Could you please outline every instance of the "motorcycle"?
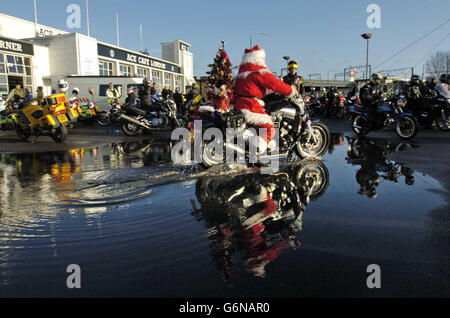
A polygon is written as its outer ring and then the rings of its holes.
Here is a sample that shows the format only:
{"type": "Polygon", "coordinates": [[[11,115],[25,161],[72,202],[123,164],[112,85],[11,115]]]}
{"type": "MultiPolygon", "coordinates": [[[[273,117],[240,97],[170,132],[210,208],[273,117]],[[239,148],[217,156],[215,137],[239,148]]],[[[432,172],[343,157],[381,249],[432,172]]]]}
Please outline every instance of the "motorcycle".
{"type": "Polygon", "coordinates": [[[124,113],[121,113],[120,117],[123,122],[122,125],[122,130],[126,136],[134,136],[142,134],[145,131],[150,131],[155,129],[168,128],[187,127],[187,121],[183,116],[176,113],[176,105],[174,101],[170,100],[162,100],[155,103],[146,110],[135,107],[128,107],[124,113]]]}
{"type": "MultiPolygon", "coordinates": [[[[301,158],[319,158],[323,156],[327,150],[330,142],[330,133],[327,127],[317,119],[311,120],[311,128],[309,131],[305,122],[300,119],[300,107],[283,96],[272,93],[264,98],[266,113],[270,114],[278,135],[279,145],[279,154],[275,155],[277,157],[291,156],[293,150],[301,158]]],[[[227,136],[227,128],[233,128],[238,130],[240,136],[236,136],[235,139],[241,136],[248,146],[251,136],[246,131],[247,125],[241,112],[233,111],[222,114],[212,109],[201,116],[202,126],[202,132],[195,127],[195,121],[192,127],[191,134],[202,134],[208,128],[215,127],[222,131],[223,136],[227,136]]],[[[206,168],[222,163],[224,158],[216,158],[215,151],[216,147],[229,148],[244,155],[248,159],[252,157],[247,147],[243,149],[239,146],[233,143],[229,143],[228,140],[223,144],[219,144],[220,141],[214,139],[209,142],[203,142],[202,156],[202,160],[201,164],[206,168]]],[[[273,157],[273,155],[260,155],[259,159],[269,158],[273,157]]]]}
{"type": "Polygon", "coordinates": [[[349,111],[351,114],[352,130],[358,135],[367,135],[370,131],[385,130],[394,130],[401,139],[410,139],[416,136],[418,132],[418,125],[417,120],[411,113],[407,113],[403,111],[404,102],[402,98],[393,97],[376,107],[374,118],[369,125],[368,116],[364,106],[356,105],[349,106],[349,111]]]}
{"type": "Polygon", "coordinates": [[[326,101],[326,105],[325,116],[327,117],[332,116],[336,117],[340,119],[344,118],[345,114],[345,96],[335,93],[330,105],[328,98],[326,101]]]}
{"type": "Polygon", "coordinates": [[[16,115],[12,112],[8,106],[6,101],[0,99],[0,129],[3,130],[13,130],[15,127],[15,123],[14,125],[16,115]]]}
{"type": "Polygon", "coordinates": [[[200,222],[205,224],[208,237],[211,242],[212,256],[216,266],[226,283],[231,279],[231,267],[236,263],[234,255],[240,255],[248,271],[256,276],[265,276],[265,265],[276,258],[284,249],[292,247],[296,248],[301,245],[295,234],[303,229],[303,214],[311,200],[315,200],[324,194],[328,186],[329,180],[329,171],[321,161],[307,160],[283,167],[280,172],[270,175],[259,174],[254,172],[232,176],[218,177],[205,177],[197,180],[195,192],[197,200],[202,208],[198,209],[195,201],[192,201],[193,209],[192,215],[200,222]]]}
{"type": "Polygon", "coordinates": [[[111,122],[118,124],[122,123],[121,117],[120,117],[122,112],[123,112],[122,108],[119,102],[115,102],[108,105],[110,110],[106,111],[102,111],[98,112],[97,117],[97,123],[101,126],[107,126],[111,124],[111,122]]]}
{"type": "Polygon", "coordinates": [[[77,109],[79,116],[78,120],[83,123],[87,125],[92,125],[95,121],[99,112],[99,109],[95,102],[90,102],[89,100],[82,98],[73,98],[69,100],[69,104],[70,103],[72,108],[77,109]]]}
{"type": "MultiPolygon", "coordinates": [[[[30,105],[23,106],[23,100],[17,100],[12,104],[12,109],[15,114],[15,127],[17,135],[20,139],[25,141],[32,135],[36,137],[44,135],[46,136],[50,136],[54,141],[59,143],[64,141],[68,134],[68,127],[70,123],[65,115],[66,111],[65,107],[56,107],[56,105],[44,106],[40,105],[39,101],[35,100],[31,101],[30,105]]],[[[52,100],[47,101],[52,103],[52,100]]]]}
{"type": "Polygon", "coordinates": [[[78,110],[73,108],[67,99],[65,93],[59,93],[61,94],[56,94],[49,96],[42,101],[42,105],[47,107],[53,112],[57,115],[59,121],[62,121],[63,114],[62,110],[65,109],[64,115],[70,123],[70,127],[73,128],[74,123],[78,121],[79,114],[78,110]]]}
{"type": "Polygon", "coordinates": [[[432,128],[434,124],[442,131],[450,131],[450,107],[449,103],[447,99],[441,96],[437,96],[435,97],[423,97],[421,102],[422,106],[418,109],[412,108],[410,110],[416,117],[420,125],[426,128],[432,128]]]}

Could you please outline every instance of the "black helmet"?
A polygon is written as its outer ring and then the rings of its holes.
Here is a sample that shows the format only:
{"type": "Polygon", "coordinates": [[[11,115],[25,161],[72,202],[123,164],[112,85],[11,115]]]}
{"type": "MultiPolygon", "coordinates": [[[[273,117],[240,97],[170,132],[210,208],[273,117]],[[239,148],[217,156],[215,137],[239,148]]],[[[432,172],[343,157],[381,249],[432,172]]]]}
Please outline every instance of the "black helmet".
{"type": "Polygon", "coordinates": [[[412,75],[410,80],[410,84],[412,85],[416,85],[420,84],[421,80],[419,76],[417,75],[412,75]]]}
{"type": "Polygon", "coordinates": [[[439,80],[441,83],[445,83],[447,79],[447,74],[441,74],[439,78],[439,80]]]}
{"type": "Polygon", "coordinates": [[[381,81],[382,79],[382,77],[381,73],[377,72],[378,73],[373,73],[371,77],[372,81],[374,81],[374,82],[378,80],[381,81]]]}

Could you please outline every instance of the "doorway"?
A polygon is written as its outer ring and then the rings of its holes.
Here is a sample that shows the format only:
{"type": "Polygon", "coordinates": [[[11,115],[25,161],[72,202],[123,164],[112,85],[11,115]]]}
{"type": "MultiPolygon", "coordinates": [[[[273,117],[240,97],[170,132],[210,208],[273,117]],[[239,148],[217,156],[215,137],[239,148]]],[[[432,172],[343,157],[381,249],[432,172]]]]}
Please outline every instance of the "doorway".
{"type": "Polygon", "coordinates": [[[10,91],[15,88],[16,85],[20,84],[22,89],[23,88],[24,80],[22,76],[8,76],[8,83],[9,91],[10,91]]]}

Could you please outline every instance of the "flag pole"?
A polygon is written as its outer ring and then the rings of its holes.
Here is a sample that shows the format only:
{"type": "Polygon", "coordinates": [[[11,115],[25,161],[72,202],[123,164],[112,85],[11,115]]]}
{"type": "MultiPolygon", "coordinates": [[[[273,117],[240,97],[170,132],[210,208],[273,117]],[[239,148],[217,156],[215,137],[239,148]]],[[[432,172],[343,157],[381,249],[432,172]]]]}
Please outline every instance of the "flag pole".
{"type": "Polygon", "coordinates": [[[90,36],[90,32],[89,17],[88,1],[89,0],[86,0],[86,12],[87,28],[87,34],[89,38],[90,36]]]}
{"type": "Polygon", "coordinates": [[[116,25],[117,41],[117,46],[120,46],[119,31],[119,12],[117,9],[116,16],[116,25]]]}
{"type": "Polygon", "coordinates": [[[38,30],[37,17],[37,7],[36,0],[34,0],[34,10],[35,26],[35,35],[37,38],[38,34],[38,30]]]}

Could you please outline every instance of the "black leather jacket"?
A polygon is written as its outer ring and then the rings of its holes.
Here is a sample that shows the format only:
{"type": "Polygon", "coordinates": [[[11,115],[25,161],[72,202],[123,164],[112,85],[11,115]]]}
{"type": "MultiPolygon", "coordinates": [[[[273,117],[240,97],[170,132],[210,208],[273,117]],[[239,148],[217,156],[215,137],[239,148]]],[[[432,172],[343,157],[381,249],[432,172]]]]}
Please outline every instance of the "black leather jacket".
{"type": "Polygon", "coordinates": [[[362,105],[366,106],[367,107],[375,107],[379,105],[381,101],[382,93],[382,92],[379,85],[372,82],[369,82],[360,89],[360,94],[359,94],[362,105]]]}
{"type": "Polygon", "coordinates": [[[283,77],[283,81],[287,84],[293,86],[291,85],[298,85],[299,86],[299,90],[297,91],[301,94],[304,94],[305,91],[304,86],[304,82],[303,77],[298,75],[299,74],[295,74],[293,75],[289,74],[283,77]],[[297,80],[299,83],[297,84],[297,80]]]}

